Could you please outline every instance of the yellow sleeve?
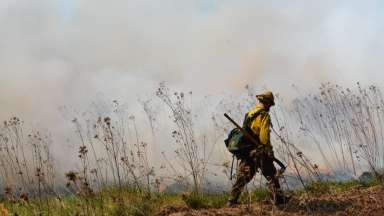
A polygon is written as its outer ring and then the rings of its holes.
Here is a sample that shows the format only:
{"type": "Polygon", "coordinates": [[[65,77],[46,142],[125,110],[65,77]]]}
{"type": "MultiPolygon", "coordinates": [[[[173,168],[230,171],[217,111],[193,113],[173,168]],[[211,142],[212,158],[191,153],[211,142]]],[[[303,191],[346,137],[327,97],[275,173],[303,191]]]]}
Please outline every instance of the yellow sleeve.
{"type": "Polygon", "coordinates": [[[266,145],[271,145],[270,140],[270,129],[271,121],[270,116],[267,112],[266,114],[261,114],[260,118],[260,126],[259,139],[261,143],[261,144],[266,145]]]}

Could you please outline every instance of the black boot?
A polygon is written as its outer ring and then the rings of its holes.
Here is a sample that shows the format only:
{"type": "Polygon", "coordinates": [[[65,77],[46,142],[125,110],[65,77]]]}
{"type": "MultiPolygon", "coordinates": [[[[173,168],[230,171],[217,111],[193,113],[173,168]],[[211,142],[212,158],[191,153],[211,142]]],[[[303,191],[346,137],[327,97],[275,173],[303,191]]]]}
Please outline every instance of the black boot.
{"type": "Polygon", "coordinates": [[[226,205],[226,206],[231,208],[234,207],[239,204],[237,200],[233,199],[229,199],[226,205]]]}
{"type": "Polygon", "coordinates": [[[290,198],[290,197],[284,195],[283,193],[279,192],[273,195],[273,204],[276,205],[284,205],[288,203],[290,198]]]}

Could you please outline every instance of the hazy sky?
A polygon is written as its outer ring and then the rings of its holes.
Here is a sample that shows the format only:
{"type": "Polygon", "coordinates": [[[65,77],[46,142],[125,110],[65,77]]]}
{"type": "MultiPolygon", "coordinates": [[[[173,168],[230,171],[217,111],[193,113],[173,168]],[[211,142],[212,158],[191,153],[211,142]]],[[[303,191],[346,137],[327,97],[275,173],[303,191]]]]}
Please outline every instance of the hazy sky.
{"type": "Polygon", "coordinates": [[[0,0],[0,99],[1,103],[0,114],[2,120],[15,114],[35,123],[47,122],[54,123],[60,120],[57,107],[64,105],[79,107],[85,106],[100,93],[111,99],[119,98],[136,100],[138,95],[150,95],[160,81],[165,81],[175,88],[194,91],[201,95],[226,91],[239,95],[246,83],[260,86],[265,85],[277,92],[288,94],[289,85],[295,83],[303,88],[317,87],[320,82],[331,81],[347,84],[357,81],[382,83],[384,76],[382,72],[384,48],[384,1],[309,1],[205,0],[42,0],[0,0]]]}

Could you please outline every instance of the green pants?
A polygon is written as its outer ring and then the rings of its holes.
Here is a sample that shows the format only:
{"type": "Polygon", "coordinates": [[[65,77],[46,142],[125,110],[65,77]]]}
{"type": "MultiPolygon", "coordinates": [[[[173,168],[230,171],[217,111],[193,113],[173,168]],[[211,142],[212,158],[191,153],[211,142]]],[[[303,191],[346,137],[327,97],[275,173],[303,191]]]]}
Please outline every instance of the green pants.
{"type": "Polygon", "coordinates": [[[240,162],[236,181],[232,188],[231,193],[230,202],[236,203],[240,195],[246,184],[252,180],[255,175],[258,168],[260,168],[262,175],[266,178],[268,182],[268,187],[275,196],[278,191],[280,194],[280,186],[279,181],[277,177],[275,177],[277,171],[273,163],[273,159],[264,154],[259,156],[257,160],[253,158],[249,157],[239,157],[240,162]]]}

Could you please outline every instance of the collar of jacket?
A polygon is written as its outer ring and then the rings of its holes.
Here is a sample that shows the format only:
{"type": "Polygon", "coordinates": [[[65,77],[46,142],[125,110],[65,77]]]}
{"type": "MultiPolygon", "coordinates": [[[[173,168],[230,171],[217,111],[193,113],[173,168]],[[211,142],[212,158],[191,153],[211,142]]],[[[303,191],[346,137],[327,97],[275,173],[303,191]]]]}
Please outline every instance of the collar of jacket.
{"type": "Polygon", "coordinates": [[[258,110],[263,109],[268,112],[269,111],[262,103],[258,103],[255,108],[255,110],[258,110]]]}

